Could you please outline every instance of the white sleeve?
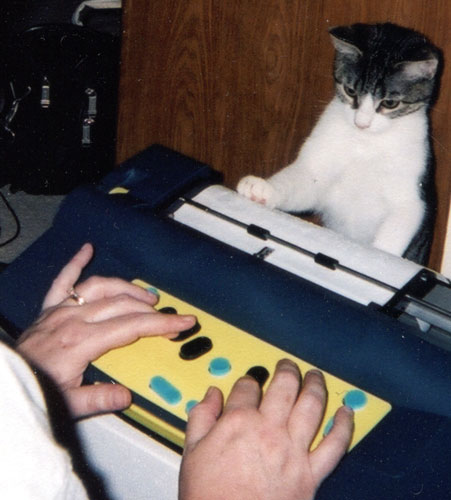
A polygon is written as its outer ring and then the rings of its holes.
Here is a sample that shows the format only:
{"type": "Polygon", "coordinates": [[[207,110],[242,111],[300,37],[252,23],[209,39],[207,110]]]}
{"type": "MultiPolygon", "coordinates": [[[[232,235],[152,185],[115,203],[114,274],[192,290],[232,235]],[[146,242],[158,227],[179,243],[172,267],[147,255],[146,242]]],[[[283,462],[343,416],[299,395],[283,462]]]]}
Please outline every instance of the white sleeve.
{"type": "Polygon", "coordinates": [[[87,494],[80,480],[74,473],[69,453],[55,441],[48,419],[47,409],[40,386],[28,365],[11,349],[0,343],[0,490],[2,498],[44,500],[87,500],[87,494]]]}

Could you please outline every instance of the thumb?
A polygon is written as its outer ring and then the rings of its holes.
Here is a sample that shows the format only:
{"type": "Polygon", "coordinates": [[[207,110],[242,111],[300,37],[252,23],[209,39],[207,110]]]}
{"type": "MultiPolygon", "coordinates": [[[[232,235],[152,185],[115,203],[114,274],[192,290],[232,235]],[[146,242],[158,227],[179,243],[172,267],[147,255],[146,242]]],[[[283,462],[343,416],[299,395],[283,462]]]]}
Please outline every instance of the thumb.
{"type": "Polygon", "coordinates": [[[74,418],[78,418],[100,413],[106,413],[114,411],[122,410],[130,406],[132,400],[130,391],[125,387],[118,384],[102,383],[84,386],[66,390],[64,394],[67,405],[71,414],[74,418]]]}
{"type": "Polygon", "coordinates": [[[185,442],[184,447],[184,452],[188,452],[195,447],[200,440],[207,434],[217,421],[223,407],[223,396],[220,390],[215,387],[210,387],[205,395],[203,400],[194,407],[189,413],[185,442]]]}

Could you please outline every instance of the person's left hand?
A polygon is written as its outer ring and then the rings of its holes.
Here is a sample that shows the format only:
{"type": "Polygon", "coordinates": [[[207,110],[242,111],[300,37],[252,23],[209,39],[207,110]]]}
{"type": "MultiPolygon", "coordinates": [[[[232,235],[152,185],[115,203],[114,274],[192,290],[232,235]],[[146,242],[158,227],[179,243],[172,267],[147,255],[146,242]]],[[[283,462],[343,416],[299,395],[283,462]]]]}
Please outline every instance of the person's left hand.
{"type": "Polygon", "coordinates": [[[128,389],[118,384],[100,384],[81,386],[84,371],[90,363],[111,349],[129,344],[144,336],[164,335],[173,336],[195,324],[195,316],[169,315],[157,312],[153,306],[159,301],[156,295],[121,279],[113,278],[92,277],[77,285],[77,294],[83,298],[81,305],[69,295],[84,268],[93,256],[93,247],[86,243],[62,270],[53,283],[44,301],[41,316],[18,338],[17,349],[32,365],[41,370],[54,381],[64,396],[73,416],[79,417],[95,413],[122,410],[131,404],[131,395],[128,389]]]}

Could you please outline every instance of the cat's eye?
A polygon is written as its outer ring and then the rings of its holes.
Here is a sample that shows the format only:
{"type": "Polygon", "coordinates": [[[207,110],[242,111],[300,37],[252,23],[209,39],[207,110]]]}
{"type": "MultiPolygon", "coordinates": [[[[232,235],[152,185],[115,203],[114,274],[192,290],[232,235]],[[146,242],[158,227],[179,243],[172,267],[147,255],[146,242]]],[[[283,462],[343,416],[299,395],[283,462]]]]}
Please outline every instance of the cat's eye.
{"type": "Polygon", "coordinates": [[[388,99],[381,101],[381,106],[387,109],[394,109],[399,106],[400,102],[400,101],[388,99]]]}
{"type": "Polygon", "coordinates": [[[357,94],[356,90],[351,87],[344,85],[344,87],[343,87],[346,94],[350,97],[355,97],[357,94]]]}

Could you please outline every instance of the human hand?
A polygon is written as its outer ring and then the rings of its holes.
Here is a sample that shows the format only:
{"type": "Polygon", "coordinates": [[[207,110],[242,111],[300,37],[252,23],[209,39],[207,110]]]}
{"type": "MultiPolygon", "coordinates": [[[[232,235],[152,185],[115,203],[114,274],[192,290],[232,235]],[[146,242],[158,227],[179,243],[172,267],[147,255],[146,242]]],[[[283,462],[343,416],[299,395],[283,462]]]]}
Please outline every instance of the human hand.
{"type": "Polygon", "coordinates": [[[131,402],[131,395],[128,389],[118,384],[101,384],[81,386],[84,371],[90,363],[111,349],[129,344],[144,336],[164,335],[173,336],[180,332],[193,326],[196,319],[192,316],[168,315],[157,312],[153,307],[158,301],[158,297],[142,288],[120,279],[112,278],[92,277],[77,285],[77,293],[86,302],[80,306],[74,299],[69,297],[68,291],[72,288],[79,278],[82,270],[92,258],[94,248],[86,243],[62,270],[53,283],[43,302],[43,309],[38,320],[18,338],[17,349],[32,365],[41,370],[52,379],[61,391],[73,416],[78,417],[96,413],[120,410],[129,406],[131,402]]]}
{"type": "Polygon", "coordinates": [[[179,500],[299,500],[312,500],[321,482],[332,472],[348,448],[353,433],[353,411],[343,406],[337,411],[332,429],[323,439],[314,451],[308,451],[317,432],[324,412],[327,396],[323,375],[317,371],[306,372],[302,390],[299,394],[301,379],[297,365],[287,360],[281,360],[278,364],[273,378],[263,399],[257,382],[248,376],[239,379],[234,386],[224,407],[221,392],[215,388],[210,388],[203,400],[190,411],[180,476],[179,500]]]}

